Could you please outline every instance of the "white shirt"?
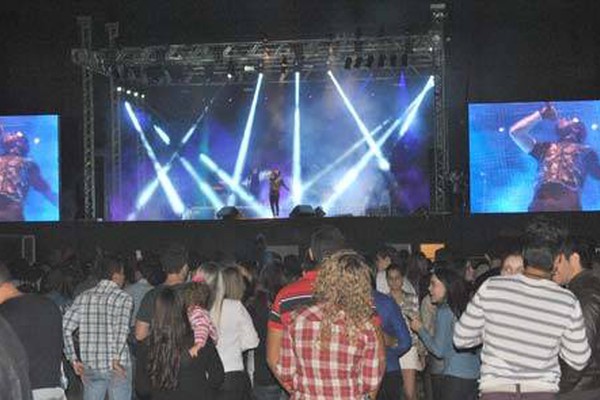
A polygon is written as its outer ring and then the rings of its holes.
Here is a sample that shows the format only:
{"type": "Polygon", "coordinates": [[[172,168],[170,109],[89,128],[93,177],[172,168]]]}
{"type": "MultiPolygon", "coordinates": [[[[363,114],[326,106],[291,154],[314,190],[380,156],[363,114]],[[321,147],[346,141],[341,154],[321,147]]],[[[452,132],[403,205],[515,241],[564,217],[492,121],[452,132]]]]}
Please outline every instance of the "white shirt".
{"type": "Polygon", "coordinates": [[[384,294],[388,294],[390,293],[390,289],[387,280],[386,274],[386,270],[378,270],[376,276],[376,290],[384,294]]]}
{"type": "Polygon", "coordinates": [[[255,329],[250,315],[241,302],[236,300],[226,299],[223,301],[220,321],[218,329],[218,335],[217,350],[223,364],[225,372],[239,371],[243,371],[244,367],[242,353],[247,350],[252,349],[257,347],[259,343],[258,335],[255,329]]]}

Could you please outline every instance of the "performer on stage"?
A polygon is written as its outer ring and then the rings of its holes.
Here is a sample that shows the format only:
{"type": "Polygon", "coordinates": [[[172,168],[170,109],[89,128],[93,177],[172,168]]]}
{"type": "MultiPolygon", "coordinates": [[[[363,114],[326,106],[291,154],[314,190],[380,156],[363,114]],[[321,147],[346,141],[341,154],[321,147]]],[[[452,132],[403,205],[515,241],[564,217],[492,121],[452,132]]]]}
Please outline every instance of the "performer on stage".
{"type": "Polygon", "coordinates": [[[260,197],[260,173],[259,169],[255,167],[256,168],[253,168],[249,177],[249,189],[250,193],[255,197],[253,198],[259,199],[260,197]]]}
{"type": "Polygon", "coordinates": [[[581,189],[588,173],[596,179],[600,179],[600,165],[597,153],[589,146],[584,144],[587,132],[584,124],[576,118],[571,119],[559,118],[557,111],[551,103],[546,103],[543,108],[515,123],[510,129],[509,133],[514,142],[525,152],[535,158],[538,162],[537,182],[535,186],[533,199],[528,210],[533,212],[546,211],[581,211],[581,189]],[[529,134],[533,126],[542,120],[548,120],[555,121],[555,131],[558,137],[558,141],[546,142],[539,142],[529,134]]]}
{"type": "Polygon", "coordinates": [[[271,209],[274,217],[279,217],[279,208],[280,188],[283,187],[287,190],[289,190],[282,178],[280,170],[276,168],[272,170],[269,180],[270,189],[269,192],[269,197],[271,209]]]}
{"type": "Polygon", "coordinates": [[[29,143],[27,138],[22,132],[4,133],[0,132],[2,136],[1,142],[4,154],[0,155],[0,221],[23,221],[24,217],[23,208],[25,199],[31,186],[45,196],[53,205],[57,205],[57,195],[53,192],[48,184],[41,175],[39,167],[34,161],[27,157],[29,150],[29,143]]]}

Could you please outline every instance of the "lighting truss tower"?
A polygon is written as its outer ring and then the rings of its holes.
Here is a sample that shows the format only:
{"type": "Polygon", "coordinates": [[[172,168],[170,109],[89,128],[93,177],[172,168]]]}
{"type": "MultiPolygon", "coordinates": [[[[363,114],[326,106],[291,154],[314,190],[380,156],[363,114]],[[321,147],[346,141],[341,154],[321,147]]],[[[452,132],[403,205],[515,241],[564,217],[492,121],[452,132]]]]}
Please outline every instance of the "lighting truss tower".
{"type": "MultiPolygon", "coordinates": [[[[87,220],[96,220],[96,198],[95,175],[95,155],[94,112],[93,89],[93,71],[87,66],[82,64],[81,70],[82,76],[83,114],[83,144],[84,180],[83,184],[84,194],[84,218],[87,220]]],[[[80,36],[81,50],[87,54],[92,53],[92,21],[90,16],[78,16],[77,21],[80,32],[80,36]]]]}
{"type": "MultiPolygon", "coordinates": [[[[108,54],[111,70],[108,76],[109,82],[110,110],[110,135],[109,139],[110,147],[110,160],[106,176],[110,176],[110,194],[121,200],[122,192],[121,146],[120,104],[120,94],[117,90],[117,85],[115,81],[115,72],[114,60],[116,57],[116,41],[119,35],[119,23],[114,23],[107,23],[105,26],[108,38],[108,54]]],[[[110,216],[109,202],[105,202],[105,216],[110,216]]],[[[111,198],[105,192],[105,199],[111,198]]]]}
{"type": "Polygon", "coordinates": [[[435,81],[434,94],[434,128],[435,126],[433,155],[434,161],[433,181],[431,199],[431,211],[438,213],[442,213],[448,211],[447,181],[449,166],[448,131],[447,111],[446,102],[446,75],[445,66],[446,62],[445,47],[444,25],[447,14],[446,4],[442,3],[431,4],[430,8],[432,15],[432,28],[430,32],[433,52],[433,72],[435,81]]]}

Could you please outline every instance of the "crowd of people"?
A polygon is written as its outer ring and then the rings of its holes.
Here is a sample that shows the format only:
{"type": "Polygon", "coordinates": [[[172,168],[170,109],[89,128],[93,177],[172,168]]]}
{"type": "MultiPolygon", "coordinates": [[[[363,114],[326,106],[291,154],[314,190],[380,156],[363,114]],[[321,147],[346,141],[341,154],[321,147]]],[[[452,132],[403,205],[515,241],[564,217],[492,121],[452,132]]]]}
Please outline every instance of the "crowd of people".
{"type": "Polygon", "coordinates": [[[261,400],[306,399],[506,400],[600,399],[600,274],[593,269],[595,249],[546,220],[535,220],[526,229],[519,249],[507,249],[504,254],[484,259],[466,259],[447,249],[438,251],[434,260],[429,260],[420,252],[400,251],[384,245],[370,258],[352,249],[339,229],[323,225],[312,234],[304,255],[282,257],[265,249],[253,260],[206,259],[176,243],[156,252],[138,253],[132,258],[99,252],[89,265],[79,260],[75,252],[59,251],[44,264],[31,267],[17,263],[0,264],[0,399],[62,400],[75,397],[79,387],[84,400],[176,399],[261,400]]]}

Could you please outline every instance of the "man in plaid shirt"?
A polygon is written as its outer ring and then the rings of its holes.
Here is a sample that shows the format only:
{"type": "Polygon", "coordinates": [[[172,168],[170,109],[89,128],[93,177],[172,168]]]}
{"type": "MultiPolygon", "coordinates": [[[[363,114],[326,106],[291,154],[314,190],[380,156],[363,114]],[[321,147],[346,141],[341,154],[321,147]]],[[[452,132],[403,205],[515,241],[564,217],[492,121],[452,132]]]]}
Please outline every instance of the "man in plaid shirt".
{"type": "Polygon", "coordinates": [[[121,289],[125,281],[124,268],[122,262],[114,258],[106,257],[101,262],[102,279],[95,287],[84,292],[77,297],[64,316],[63,327],[65,346],[65,354],[68,360],[72,362],[74,370],[83,379],[85,400],[103,400],[108,391],[110,400],[130,400],[132,391],[131,364],[128,348],[126,343],[133,309],[133,299],[121,289]],[[74,349],[73,332],[79,328],[79,356],[74,349]]]}

